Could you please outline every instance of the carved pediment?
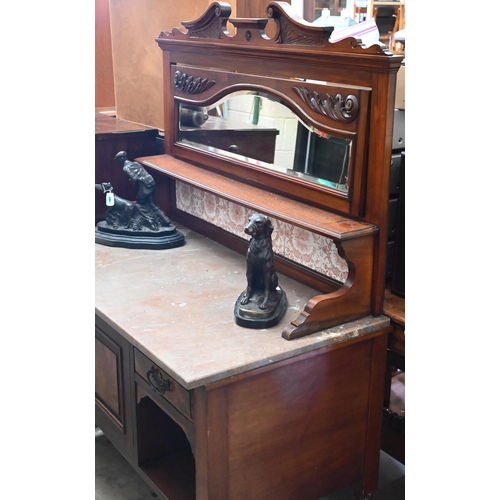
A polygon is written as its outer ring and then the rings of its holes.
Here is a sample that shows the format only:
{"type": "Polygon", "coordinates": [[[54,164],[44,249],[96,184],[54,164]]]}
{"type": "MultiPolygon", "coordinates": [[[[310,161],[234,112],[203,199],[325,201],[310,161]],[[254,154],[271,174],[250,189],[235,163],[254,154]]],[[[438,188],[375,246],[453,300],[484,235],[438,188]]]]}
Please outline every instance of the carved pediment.
{"type": "Polygon", "coordinates": [[[384,44],[375,44],[366,48],[358,38],[350,37],[331,44],[329,40],[334,28],[314,25],[299,17],[287,2],[271,1],[266,8],[266,18],[245,19],[231,18],[231,5],[225,2],[213,2],[202,16],[195,20],[182,22],[183,28],[173,28],[172,32],[162,31],[157,39],[161,47],[163,41],[171,40],[213,41],[219,43],[235,45],[254,46],[265,46],[276,45],[296,47],[315,48],[332,52],[349,52],[362,50],[368,54],[373,54],[391,56],[391,53],[384,44]],[[267,36],[265,28],[270,18],[275,22],[275,28],[273,38],[267,36]],[[228,21],[235,26],[236,34],[230,34],[227,29],[228,21]]]}

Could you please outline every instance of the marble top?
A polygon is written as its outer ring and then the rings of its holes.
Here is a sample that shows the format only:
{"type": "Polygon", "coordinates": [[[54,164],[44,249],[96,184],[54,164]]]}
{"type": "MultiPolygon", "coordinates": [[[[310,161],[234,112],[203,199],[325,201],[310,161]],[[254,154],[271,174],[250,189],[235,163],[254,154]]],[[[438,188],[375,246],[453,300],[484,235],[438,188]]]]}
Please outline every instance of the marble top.
{"type": "Polygon", "coordinates": [[[131,249],[96,245],[95,264],[95,293],[96,313],[186,389],[191,389],[307,352],[374,332],[389,325],[391,320],[387,316],[367,317],[300,338],[289,341],[282,338],[281,334],[285,326],[298,316],[310,298],[317,296],[319,292],[279,273],[279,285],[287,294],[289,308],[278,325],[265,329],[249,329],[236,325],[234,318],[234,303],[246,285],[244,256],[182,226],[176,226],[187,238],[184,246],[167,250],[131,249]]]}

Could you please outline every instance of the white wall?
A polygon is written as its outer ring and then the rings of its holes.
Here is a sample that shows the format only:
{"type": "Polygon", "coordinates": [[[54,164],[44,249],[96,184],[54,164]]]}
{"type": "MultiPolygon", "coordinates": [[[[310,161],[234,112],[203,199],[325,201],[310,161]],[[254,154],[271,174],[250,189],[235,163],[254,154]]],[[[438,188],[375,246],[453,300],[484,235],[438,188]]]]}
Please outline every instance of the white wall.
{"type": "Polygon", "coordinates": [[[291,0],[291,6],[297,13],[297,14],[303,18],[303,0],[291,0]]]}
{"type": "MultiPolygon", "coordinates": [[[[264,127],[275,128],[279,130],[279,134],[276,139],[275,170],[282,171],[293,168],[298,120],[295,114],[283,105],[265,98],[260,98],[261,106],[259,110],[259,119],[257,124],[264,127]]],[[[250,95],[243,95],[230,98],[228,106],[228,119],[244,123],[252,123],[253,114],[254,96],[250,95]]]]}

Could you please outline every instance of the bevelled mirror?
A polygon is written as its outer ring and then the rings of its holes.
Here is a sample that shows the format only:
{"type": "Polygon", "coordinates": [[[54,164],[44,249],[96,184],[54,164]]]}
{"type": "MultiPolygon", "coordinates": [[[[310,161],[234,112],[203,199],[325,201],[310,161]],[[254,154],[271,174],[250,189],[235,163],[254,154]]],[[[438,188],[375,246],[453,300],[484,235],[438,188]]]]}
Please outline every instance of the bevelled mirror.
{"type": "Polygon", "coordinates": [[[309,125],[299,118],[296,113],[274,96],[260,91],[233,92],[211,106],[198,106],[179,104],[179,125],[178,142],[191,147],[248,163],[332,189],[340,193],[347,193],[348,189],[352,161],[353,144],[351,139],[326,133],[309,125]]]}

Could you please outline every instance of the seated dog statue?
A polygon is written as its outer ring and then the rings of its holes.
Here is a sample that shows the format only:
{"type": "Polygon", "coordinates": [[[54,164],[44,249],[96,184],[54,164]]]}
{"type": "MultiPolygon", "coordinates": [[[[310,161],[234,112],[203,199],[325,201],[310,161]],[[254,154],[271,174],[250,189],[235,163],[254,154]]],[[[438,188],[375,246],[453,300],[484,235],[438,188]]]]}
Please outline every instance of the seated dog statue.
{"type": "Polygon", "coordinates": [[[235,306],[235,312],[236,322],[242,326],[258,328],[269,326],[276,323],[280,320],[286,305],[286,296],[283,290],[278,286],[278,278],[274,264],[274,258],[271,235],[274,229],[271,221],[267,216],[260,214],[252,214],[244,230],[246,234],[251,236],[246,256],[246,271],[247,285],[244,291],[239,297],[235,306]]]}

